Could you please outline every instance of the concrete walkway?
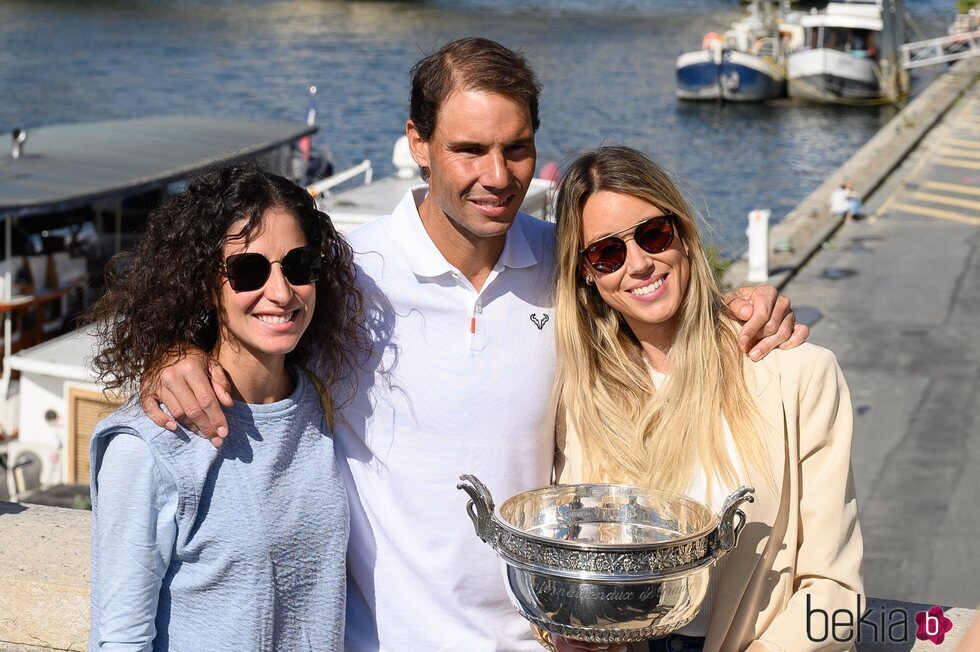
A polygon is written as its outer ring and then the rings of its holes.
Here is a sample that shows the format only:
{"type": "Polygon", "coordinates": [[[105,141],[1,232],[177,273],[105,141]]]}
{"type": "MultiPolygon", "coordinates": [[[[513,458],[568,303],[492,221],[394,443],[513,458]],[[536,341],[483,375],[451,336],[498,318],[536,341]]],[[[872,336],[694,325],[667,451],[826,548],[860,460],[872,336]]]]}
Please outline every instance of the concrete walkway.
{"type": "Polygon", "coordinates": [[[906,601],[975,608],[980,601],[980,301],[980,84],[975,82],[865,205],[871,219],[843,226],[785,288],[803,321],[814,321],[811,341],[834,350],[844,370],[855,407],[854,469],[866,549],[865,576],[867,594],[906,601]]]}

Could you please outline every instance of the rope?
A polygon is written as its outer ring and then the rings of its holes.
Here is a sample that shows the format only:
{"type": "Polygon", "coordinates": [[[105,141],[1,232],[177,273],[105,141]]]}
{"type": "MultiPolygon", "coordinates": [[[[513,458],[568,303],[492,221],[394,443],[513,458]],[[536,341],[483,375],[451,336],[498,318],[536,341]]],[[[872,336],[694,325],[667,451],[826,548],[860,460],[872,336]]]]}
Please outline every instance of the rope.
{"type": "Polygon", "coordinates": [[[876,77],[878,79],[879,87],[886,92],[886,98],[898,108],[900,107],[899,96],[902,94],[896,89],[891,93],[892,86],[885,78],[878,62],[873,60],[873,70],[876,77]]]}

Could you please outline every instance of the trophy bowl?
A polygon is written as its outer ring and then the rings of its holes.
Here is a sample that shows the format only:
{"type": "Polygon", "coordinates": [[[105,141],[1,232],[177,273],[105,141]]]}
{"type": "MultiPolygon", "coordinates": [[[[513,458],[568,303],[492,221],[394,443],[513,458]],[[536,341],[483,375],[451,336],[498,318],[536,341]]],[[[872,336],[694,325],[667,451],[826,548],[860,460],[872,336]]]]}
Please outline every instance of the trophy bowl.
{"type": "Polygon", "coordinates": [[[738,508],[744,501],[752,501],[753,488],[743,486],[729,496],[718,516],[704,505],[689,498],[618,484],[557,485],[517,494],[496,508],[490,492],[482,482],[472,475],[463,475],[458,487],[471,496],[466,508],[479,537],[493,549],[504,562],[507,589],[514,606],[523,617],[543,630],[565,637],[597,643],[628,643],[666,636],[687,624],[695,617],[705,597],[710,567],[735,546],[746,517],[738,508]]]}

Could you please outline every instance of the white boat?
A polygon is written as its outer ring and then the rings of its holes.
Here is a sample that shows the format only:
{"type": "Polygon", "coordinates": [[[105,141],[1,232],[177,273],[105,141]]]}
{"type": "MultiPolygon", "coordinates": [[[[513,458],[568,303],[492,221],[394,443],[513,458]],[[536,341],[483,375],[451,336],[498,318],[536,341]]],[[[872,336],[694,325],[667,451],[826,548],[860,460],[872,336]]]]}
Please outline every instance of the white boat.
{"type": "Polygon", "coordinates": [[[787,68],[790,96],[810,101],[855,103],[878,100],[885,96],[881,81],[881,65],[879,57],[881,51],[883,25],[880,2],[875,0],[855,1],[849,2],[830,2],[823,12],[803,16],[801,20],[804,43],[801,48],[789,54],[787,68]]]}
{"type": "Polygon", "coordinates": [[[744,102],[762,101],[782,97],[786,94],[785,54],[802,42],[802,32],[795,20],[797,15],[781,10],[777,15],[768,5],[756,1],[749,6],[749,15],[733,23],[723,36],[713,32],[705,36],[700,50],[682,53],[676,61],[677,93],[678,99],[744,102]]]}

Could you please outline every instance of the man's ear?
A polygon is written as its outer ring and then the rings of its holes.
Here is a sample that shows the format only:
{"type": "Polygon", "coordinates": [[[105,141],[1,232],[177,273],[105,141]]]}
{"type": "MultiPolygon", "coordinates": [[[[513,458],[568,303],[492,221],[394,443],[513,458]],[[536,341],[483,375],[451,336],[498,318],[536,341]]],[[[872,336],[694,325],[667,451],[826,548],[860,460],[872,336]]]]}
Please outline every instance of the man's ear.
{"type": "Polygon", "coordinates": [[[420,168],[425,168],[429,166],[429,143],[423,138],[411,119],[406,122],[406,133],[413,158],[420,168]]]}

